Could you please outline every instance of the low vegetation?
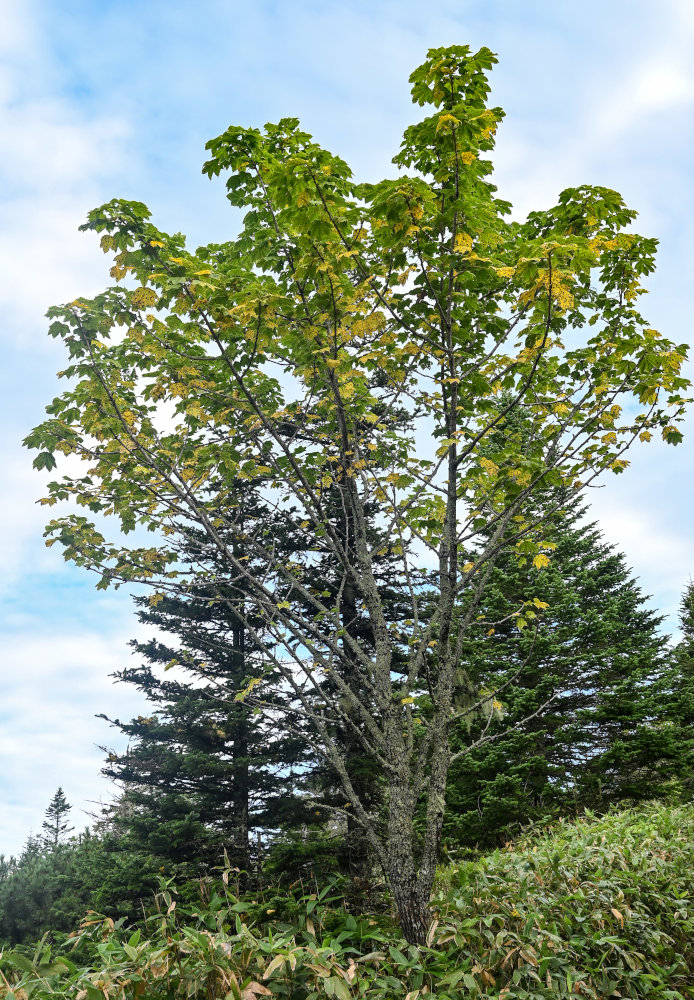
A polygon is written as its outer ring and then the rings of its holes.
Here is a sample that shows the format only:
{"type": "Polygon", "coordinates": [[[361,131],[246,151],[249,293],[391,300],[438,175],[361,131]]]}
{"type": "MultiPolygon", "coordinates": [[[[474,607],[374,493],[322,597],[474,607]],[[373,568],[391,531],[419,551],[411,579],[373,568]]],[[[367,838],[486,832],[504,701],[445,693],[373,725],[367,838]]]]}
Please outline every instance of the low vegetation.
{"type": "Polygon", "coordinates": [[[248,1000],[261,996],[312,1000],[319,997],[416,1000],[427,995],[445,998],[618,997],[694,997],[694,807],[653,805],[598,818],[589,814],[573,822],[563,821],[484,857],[440,870],[434,904],[437,915],[426,946],[407,945],[398,935],[391,915],[357,916],[349,912],[335,884],[317,892],[298,885],[287,896],[239,899],[232,893],[228,871],[218,883],[202,882],[200,900],[194,905],[181,903],[170,885],[161,888],[155,906],[138,927],[90,913],[78,934],[57,948],[45,939],[33,952],[20,948],[5,951],[0,960],[0,996],[7,1000],[68,996],[86,1000],[139,997],[149,1000],[172,1000],[179,997],[248,1000]]]}

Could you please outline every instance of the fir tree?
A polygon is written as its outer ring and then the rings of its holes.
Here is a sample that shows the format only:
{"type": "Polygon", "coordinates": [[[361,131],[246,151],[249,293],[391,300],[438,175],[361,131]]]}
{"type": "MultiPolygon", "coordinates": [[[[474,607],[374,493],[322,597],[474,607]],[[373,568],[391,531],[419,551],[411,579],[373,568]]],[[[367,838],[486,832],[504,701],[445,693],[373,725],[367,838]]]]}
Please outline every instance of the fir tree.
{"type": "Polygon", "coordinates": [[[691,800],[694,790],[694,583],[690,581],[683,594],[680,606],[680,624],[682,636],[670,653],[667,671],[660,687],[659,696],[661,707],[657,724],[650,735],[650,752],[652,760],[656,760],[662,775],[662,792],[676,799],[691,800]]]}
{"type": "Polygon", "coordinates": [[[664,712],[658,693],[665,667],[665,638],[658,630],[663,619],[646,607],[646,599],[631,576],[622,555],[605,543],[596,525],[584,523],[585,509],[573,502],[548,525],[547,540],[556,547],[547,566],[520,565],[504,556],[495,567],[475,637],[466,653],[471,688],[491,692],[487,710],[457,729],[457,748],[462,751],[482,736],[506,735],[460,757],[451,769],[444,837],[450,845],[498,843],[505,831],[565,808],[602,807],[614,801],[654,795],[654,789],[653,748],[659,738],[653,722],[664,712]],[[531,595],[539,605],[524,603],[531,595]]]}
{"type": "Polygon", "coordinates": [[[69,826],[68,816],[72,807],[66,800],[62,787],[58,787],[45,812],[45,819],[42,824],[42,828],[45,832],[43,838],[44,843],[51,848],[56,848],[63,838],[73,831],[74,827],[69,826]]]}
{"type": "Polygon", "coordinates": [[[282,825],[297,808],[295,773],[303,768],[303,748],[297,739],[271,730],[267,717],[258,715],[236,697],[253,675],[263,675],[264,669],[233,606],[241,595],[230,593],[228,603],[214,598],[203,588],[193,588],[189,598],[166,596],[153,606],[146,598],[136,598],[139,620],[171,638],[169,642],[156,638],[130,644],[143,662],[116,672],[116,679],[139,687],[152,705],[152,714],[127,721],[109,720],[131,739],[124,754],[104,748],[108,755],[104,773],[118,782],[124,793],[109,813],[114,828],[127,833],[129,849],[143,850],[171,864],[191,863],[194,869],[220,862],[223,849],[233,864],[246,871],[250,868],[252,829],[271,830],[282,825]],[[167,674],[167,668],[176,665],[176,676],[167,674]]]}
{"type": "Polygon", "coordinates": [[[670,713],[677,730],[678,764],[676,776],[687,796],[691,798],[694,788],[694,582],[690,581],[683,596],[680,608],[680,621],[682,632],[682,639],[675,649],[672,658],[674,673],[672,680],[672,689],[670,713]]]}

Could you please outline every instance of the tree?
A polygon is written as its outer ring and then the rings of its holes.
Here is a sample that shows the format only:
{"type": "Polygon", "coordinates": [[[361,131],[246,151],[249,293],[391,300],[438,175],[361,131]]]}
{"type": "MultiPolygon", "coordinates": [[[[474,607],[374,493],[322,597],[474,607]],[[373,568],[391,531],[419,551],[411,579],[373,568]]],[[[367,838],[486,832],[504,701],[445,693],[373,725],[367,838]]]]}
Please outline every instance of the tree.
{"type": "MultiPolygon", "coordinates": [[[[47,932],[54,940],[75,931],[89,909],[118,919],[137,920],[142,914],[142,905],[150,901],[160,884],[161,874],[159,861],[151,856],[122,849],[121,838],[108,833],[97,836],[87,830],[52,847],[42,837],[30,836],[19,856],[8,859],[0,856],[0,943],[35,943],[47,932]]],[[[175,876],[185,875],[176,869],[175,876]]]]}
{"type": "Polygon", "coordinates": [[[680,606],[681,639],[669,652],[667,667],[659,681],[657,688],[659,711],[655,714],[652,724],[637,734],[623,750],[631,766],[631,785],[644,795],[653,787],[653,773],[658,774],[660,794],[678,800],[691,801],[694,783],[694,585],[690,580],[684,591],[680,606]]]}
{"type": "Polygon", "coordinates": [[[145,597],[136,597],[139,621],[155,627],[175,645],[154,638],[130,643],[144,663],[115,672],[118,680],[138,686],[152,704],[154,713],[124,722],[109,719],[131,740],[122,754],[110,749],[103,773],[119,782],[129,808],[120,800],[111,812],[115,826],[129,835],[131,847],[175,863],[188,862],[205,868],[219,863],[224,849],[231,863],[246,872],[251,868],[249,835],[255,827],[276,828],[301,809],[296,795],[297,771],[307,771],[304,746],[295,739],[272,731],[265,716],[256,714],[235,696],[252,675],[252,650],[245,647],[243,624],[228,605],[212,599],[214,594],[198,592],[185,598],[167,595],[153,608],[145,597]],[[162,671],[177,664],[179,676],[174,678],[162,671]]]}
{"type": "MultiPolygon", "coordinates": [[[[83,476],[66,465],[46,501],[74,500],[100,519],[72,513],[48,524],[49,544],[60,540],[66,558],[99,574],[98,587],[133,581],[180,594],[201,581],[180,557],[200,531],[219,552],[224,578],[199,568],[205,587],[243,586],[245,626],[290,697],[284,725],[312,731],[312,749],[336,772],[344,792],[343,810],[362,826],[389,884],[407,939],[424,941],[444,810],[459,663],[494,563],[505,548],[541,569],[549,560],[541,516],[533,516],[531,498],[540,490],[579,491],[606,470],[622,471],[628,446],[657,432],[678,443],[684,350],[651,329],[637,308],[642,278],[653,270],[656,241],[622,231],[635,217],[616,192],[595,186],[566,190],[555,206],[518,223],[505,221],[510,205],[497,198],[487,158],[502,112],[486,105],[492,52],[458,46],[432,50],[411,77],[413,100],[432,112],[405,132],[394,179],[358,185],[344,161],[321,148],[290,118],[262,130],[233,127],[209,143],[208,176],[228,172],[228,200],[247,209],[239,238],[188,253],[183,238],[156,230],[144,204],[117,200],[92,212],[84,228],[102,233],[102,249],[115,254],[112,276],[123,284],[50,311],[50,332],[68,347],[70,387],[48,406],[49,418],[27,437],[38,468],[52,468],[61,455],[86,461],[83,476]],[[349,730],[384,776],[386,820],[377,824],[357,793],[333,726],[349,730]],[[389,617],[366,512],[373,504],[393,557],[392,581],[408,601],[408,617],[389,617]],[[275,548],[270,525],[244,511],[253,494],[285,518],[297,544],[290,556],[275,548]],[[335,596],[309,582],[317,549],[330,554],[341,583],[335,596]],[[369,626],[358,639],[344,626],[344,601],[352,600],[369,626]],[[104,535],[109,516],[136,539],[104,535]],[[421,843],[416,845],[412,824],[420,808],[426,815],[421,843]],[[515,410],[523,413],[523,435],[505,422],[515,410]],[[463,556],[480,540],[474,561],[463,556]]],[[[251,679],[244,697],[263,708],[251,679]]]]}
{"type": "Polygon", "coordinates": [[[675,737],[677,753],[676,758],[677,764],[675,776],[687,797],[691,797],[694,786],[694,582],[690,581],[685,589],[680,606],[680,623],[682,631],[682,638],[675,648],[672,658],[672,669],[669,679],[670,683],[669,714],[676,730],[675,737]]]}
{"type": "Polygon", "coordinates": [[[46,819],[42,822],[42,827],[45,832],[44,840],[47,845],[53,848],[57,847],[63,837],[73,831],[74,827],[69,826],[68,816],[72,807],[68,802],[61,787],[58,788],[45,811],[46,819]]]}
{"type": "Polygon", "coordinates": [[[662,721],[666,710],[661,689],[667,662],[666,637],[658,631],[663,619],[645,606],[646,599],[627,569],[624,556],[604,541],[597,524],[586,524],[586,506],[575,501],[554,516],[545,536],[555,545],[550,565],[535,573],[534,592],[547,606],[540,627],[534,630],[532,619],[519,630],[516,610],[531,585],[529,567],[519,567],[507,552],[497,561],[480,607],[488,631],[466,647],[464,659],[477,688],[499,691],[500,710],[460,724],[455,738],[462,745],[475,741],[486,727],[493,736],[517,726],[507,738],[481,747],[462,759],[450,770],[444,838],[450,844],[491,845],[508,835],[509,828],[535,820],[559,809],[596,808],[619,800],[653,796],[655,773],[651,754],[640,745],[654,722],[662,721]]]}

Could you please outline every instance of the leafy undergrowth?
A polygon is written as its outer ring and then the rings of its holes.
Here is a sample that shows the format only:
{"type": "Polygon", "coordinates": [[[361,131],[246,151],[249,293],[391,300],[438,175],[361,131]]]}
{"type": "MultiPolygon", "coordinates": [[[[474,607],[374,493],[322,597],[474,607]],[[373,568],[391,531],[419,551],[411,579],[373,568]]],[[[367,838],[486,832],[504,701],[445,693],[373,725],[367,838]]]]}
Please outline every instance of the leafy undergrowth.
{"type": "Polygon", "coordinates": [[[237,900],[222,891],[197,907],[178,905],[167,890],[158,897],[158,909],[140,930],[132,931],[93,914],[86,920],[79,935],[57,954],[43,942],[33,956],[8,950],[0,959],[0,997],[10,1000],[64,996],[80,1000],[204,998],[208,1000],[251,1000],[263,996],[308,1000],[320,997],[415,1000],[428,995],[439,1000],[466,998],[594,997],[694,998],[694,806],[675,808],[656,805],[634,811],[559,823],[548,831],[480,860],[442,870],[434,903],[436,915],[427,949],[407,946],[387,918],[356,918],[335,905],[329,890],[292,902],[290,923],[284,907],[237,900]]]}

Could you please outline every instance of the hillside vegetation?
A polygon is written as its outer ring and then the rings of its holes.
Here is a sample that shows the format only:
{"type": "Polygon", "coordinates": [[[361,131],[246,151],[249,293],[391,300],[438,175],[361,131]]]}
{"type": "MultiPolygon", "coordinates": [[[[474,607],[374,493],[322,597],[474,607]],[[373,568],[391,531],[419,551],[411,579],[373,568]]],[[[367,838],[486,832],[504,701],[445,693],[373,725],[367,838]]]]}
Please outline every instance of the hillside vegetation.
{"type": "Polygon", "coordinates": [[[293,895],[239,899],[230,892],[229,872],[217,884],[203,883],[201,900],[193,906],[178,900],[171,886],[162,888],[154,908],[138,928],[90,913],[78,934],[57,949],[44,940],[33,953],[20,949],[6,950],[0,959],[0,996],[6,1000],[34,1000],[65,995],[80,1000],[206,998],[250,1000],[261,995],[311,1000],[320,997],[417,1000],[427,994],[440,1000],[466,998],[597,997],[694,997],[694,806],[673,807],[657,804],[600,817],[589,815],[572,822],[564,820],[488,856],[440,871],[433,905],[438,916],[430,930],[428,947],[409,946],[399,939],[390,915],[361,916],[348,912],[335,886],[317,892],[296,886],[293,895]]]}

